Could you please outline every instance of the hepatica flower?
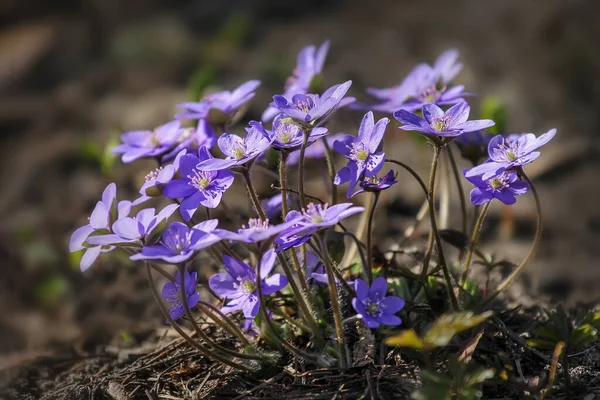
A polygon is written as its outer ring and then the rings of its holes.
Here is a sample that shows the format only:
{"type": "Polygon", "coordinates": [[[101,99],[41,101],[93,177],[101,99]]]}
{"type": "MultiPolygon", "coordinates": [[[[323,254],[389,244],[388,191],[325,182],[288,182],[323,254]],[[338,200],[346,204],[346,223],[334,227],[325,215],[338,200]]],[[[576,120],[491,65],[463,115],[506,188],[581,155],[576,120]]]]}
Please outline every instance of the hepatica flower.
{"type": "MultiPolygon", "coordinates": [[[[271,143],[272,147],[278,150],[290,151],[299,149],[303,142],[303,131],[295,124],[289,122],[290,118],[280,114],[273,120],[272,130],[266,130],[260,122],[252,121],[251,120],[250,125],[267,137],[271,143]]],[[[328,133],[326,128],[317,127],[311,129],[307,142],[307,146],[311,144],[328,133]]]]}
{"type": "Polygon", "coordinates": [[[255,91],[261,83],[257,80],[250,80],[241,85],[232,92],[228,91],[221,91],[212,93],[202,99],[198,102],[189,102],[180,104],[176,107],[184,111],[177,114],[174,118],[181,119],[205,119],[210,123],[222,125],[228,123],[242,106],[255,96],[255,91]]]}
{"type": "Polygon", "coordinates": [[[433,66],[423,63],[416,66],[399,85],[391,88],[378,89],[372,88],[366,89],[369,94],[379,99],[381,103],[370,105],[358,105],[357,108],[368,109],[391,113],[401,109],[412,111],[420,110],[425,103],[433,103],[439,105],[448,105],[460,102],[467,93],[463,93],[465,87],[461,85],[448,88],[448,85],[462,69],[462,64],[457,62],[459,53],[454,48],[445,52],[438,57],[433,66]]]}
{"type": "Polygon", "coordinates": [[[508,169],[514,169],[519,168],[533,161],[539,157],[541,153],[537,149],[549,142],[556,135],[556,129],[552,129],[538,137],[531,133],[520,135],[512,135],[505,137],[499,135],[494,137],[490,142],[488,146],[488,152],[490,160],[469,170],[465,175],[468,178],[478,175],[482,175],[482,179],[486,180],[508,169]]]}
{"type": "Polygon", "coordinates": [[[84,271],[88,269],[102,252],[107,252],[113,250],[115,246],[108,246],[96,245],[89,243],[90,237],[100,235],[111,234],[111,223],[117,219],[126,217],[129,213],[131,208],[131,202],[127,201],[122,201],[116,204],[116,185],[112,183],[107,186],[103,192],[101,201],[97,203],[89,218],[89,224],[83,226],[74,231],[70,240],[70,252],[75,252],[81,250],[86,249],[80,263],[81,270],[84,271]]]}
{"type": "Polygon", "coordinates": [[[334,143],[334,149],[345,156],[348,160],[348,165],[337,173],[334,182],[337,186],[346,182],[350,182],[346,197],[350,198],[355,187],[362,175],[369,177],[376,175],[382,169],[384,164],[385,155],[382,151],[376,152],[379,146],[385,132],[386,127],[389,122],[389,118],[382,118],[375,125],[373,112],[368,112],[364,117],[358,131],[358,138],[350,135],[345,136],[334,143]]]}
{"type": "Polygon", "coordinates": [[[129,163],[141,158],[148,157],[158,157],[163,155],[175,147],[179,138],[183,131],[179,121],[172,121],[160,126],[153,131],[133,131],[125,133],[121,136],[122,144],[113,149],[113,153],[118,154],[122,154],[122,162],[129,163]]]}
{"type": "Polygon", "coordinates": [[[205,171],[197,167],[204,161],[209,161],[213,159],[207,149],[204,147],[200,149],[198,158],[191,154],[187,154],[181,157],[179,170],[180,170],[181,179],[175,179],[167,183],[163,191],[163,196],[174,199],[181,198],[180,212],[182,216],[186,221],[190,220],[200,205],[210,208],[216,208],[220,202],[223,194],[232,184],[234,180],[234,176],[231,171],[225,170],[205,171]]]}
{"type": "Polygon", "coordinates": [[[400,110],[394,113],[394,117],[400,122],[404,124],[400,129],[411,131],[418,131],[427,134],[443,137],[455,137],[464,133],[476,131],[487,128],[494,125],[494,122],[490,120],[474,120],[468,121],[470,111],[470,107],[467,102],[463,101],[444,111],[434,104],[429,103],[424,105],[422,110],[423,118],[415,114],[405,110],[400,110]]]}
{"type": "MultiPolygon", "coordinates": [[[[475,205],[481,205],[486,203],[495,198],[508,205],[513,205],[516,201],[515,196],[527,193],[529,189],[529,185],[525,181],[519,180],[516,172],[512,171],[504,171],[498,175],[483,181],[482,176],[477,176],[467,177],[468,181],[477,186],[470,191],[470,201],[475,205]]],[[[464,170],[462,174],[466,174],[468,170],[464,170]]]]}
{"type": "Polygon", "coordinates": [[[198,168],[204,171],[212,171],[232,168],[235,167],[246,167],[265,152],[270,146],[270,140],[255,126],[251,126],[250,128],[246,128],[247,134],[244,138],[231,134],[226,133],[220,136],[218,140],[218,146],[222,152],[226,155],[226,159],[219,159],[213,158],[202,161],[198,164],[198,168]]]}
{"type": "MultiPolygon", "coordinates": [[[[246,318],[253,318],[257,316],[260,305],[256,286],[257,280],[255,270],[247,264],[225,255],[223,258],[223,265],[227,272],[213,275],[209,280],[209,286],[214,292],[223,298],[229,299],[229,302],[220,310],[224,313],[230,313],[236,311],[241,310],[246,318]]],[[[289,283],[285,275],[275,274],[268,276],[274,267],[276,256],[274,250],[271,249],[263,255],[260,265],[261,286],[263,295],[266,296],[276,292],[284,288],[289,283]]]]}
{"type": "Polygon", "coordinates": [[[183,155],[187,154],[187,150],[183,149],[176,156],[172,164],[162,166],[153,171],[149,172],[145,177],[145,181],[139,191],[141,196],[131,203],[134,206],[141,204],[153,197],[161,196],[164,188],[175,176],[179,172],[180,160],[183,155]]]}
{"type": "MultiPolygon", "coordinates": [[[[330,41],[325,41],[318,49],[313,45],[305,47],[298,55],[296,67],[293,72],[292,76],[288,78],[283,96],[290,99],[294,94],[305,94],[311,91],[314,79],[321,74],[330,45],[330,41]]],[[[267,121],[273,118],[278,112],[277,108],[270,107],[262,114],[261,121],[267,121]]]]}
{"type": "Polygon", "coordinates": [[[257,218],[253,218],[249,220],[248,224],[244,226],[236,232],[232,232],[221,229],[216,229],[213,233],[223,239],[249,243],[257,243],[267,241],[293,225],[296,221],[292,220],[278,225],[271,225],[268,219],[263,221],[257,218]]]}
{"type": "MultiPolygon", "coordinates": [[[[262,201],[261,200],[261,205],[265,211],[269,219],[275,217],[282,212],[282,205],[283,201],[280,193],[262,201]]],[[[288,208],[291,204],[293,199],[297,197],[294,193],[288,193],[286,197],[288,208]]]]}
{"type": "Polygon", "coordinates": [[[271,106],[293,119],[295,123],[305,128],[318,126],[325,122],[328,117],[337,109],[353,102],[354,98],[348,97],[344,97],[351,85],[352,81],[347,82],[333,86],[326,90],[321,96],[314,94],[295,94],[290,98],[280,95],[274,96],[271,106]]]}
{"type": "Polygon", "coordinates": [[[199,120],[196,128],[191,127],[182,129],[182,132],[177,141],[177,143],[174,149],[167,153],[162,158],[162,162],[165,163],[170,161],[186,149],[187,153],[196,153],[200,148],[205,147],[211,149],[216,141],[216,134],[212,125],[205,120],[199,120]]]}
{"type": "MultiPolygon", "coordinates": [[[[305,149],[305,159],[313,159],[324,158],[326,150],[322,140],[318,140],[310,146],[305,149]]],[[[286,164],[289,166],[295,165],[299,163],[300,150],[294,150],[288,154],[286,164]]],[[[337,133],[338,134],[327,135],[325,139],[330,149],[333,148],[333,143],[337,140],[345,136],[345,134],[337,133]]]]}
{"type": "Polygon", "coordinates": [[[304,243],[316,232],[334,226],[343,219],[360,212],[364,211],[364,207],[355,206],[351,203],[342,203],[330,207],[326,204],[323,205],[319,204],[309,203],[303,213],[295,211],[291,211],[286,218],[286,222],[294,222],[291,227],[282,232],[274,242],[279,245],[277,251],[281,251],[304,243]]]}
{"type": "Polygon", "coordinates": [[[130,257],[131,260],[162,260],[168,263],[180,263],[189,259],[194,253],[210,246],[221,240],[218,236],[212,234],[218,222],[217,220],[208,220],[196,225],[191,228],[184,224],[179,222],[172,222],[169,228],[163,231],[161,239],[159,243],[155,245],[145,246],[141,249],[141,252],[130,257]]]}
{"type": "MultiPolygon", "coordinates": [[[[169,314],[173,320],[176,320],[184,314],[185,310],[181,294],[181,274],[179,270],[175,277],[175,281],[166,283],[163,287],[162,292],[162,296],[164,299],[172,304],[169,314]]],[[[184,285],[186,301],[189,308],[195,307],[198,303],[200,299],[199,293],[196,291],[197,283],[197,272],[189,273],[186,269],[184,272],[184,285]]]]}
{"type": "Polygon", "coordinates": [[[384,190],[388,188],[397,183],[396,179],[396,175],[392,169],[389,172],[381,177],[376,176],[368,177],[364,177],[359,184],[361,189],[355,192],[352,196],[364,192],[379,192],[384,190]]]}
{"type": "Polygon", "coordinates": [[[386,296],[387,288],[387,283],[386,279],[382,277],[378,277],[373,282],[370,288],[366,282],[361,279],[356,279],[355,284],[356,297],[352,299],[352,305],[356,312],[361,316],[368,328],[377,328],[381,325],[399,326],[403,321],[394,314],[400,311],[404,306],[406,301],[396,296],[386,296]]]}

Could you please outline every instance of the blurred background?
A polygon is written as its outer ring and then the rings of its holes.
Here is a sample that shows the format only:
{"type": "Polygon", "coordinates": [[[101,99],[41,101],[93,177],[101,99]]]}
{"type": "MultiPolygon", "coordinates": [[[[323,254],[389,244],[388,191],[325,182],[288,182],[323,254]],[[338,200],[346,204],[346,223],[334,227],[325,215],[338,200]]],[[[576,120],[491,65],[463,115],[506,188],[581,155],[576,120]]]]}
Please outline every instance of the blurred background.
{"type": "MultiPolygon", "coordinates": [[[[84,223],[107,183],[116,181],[120,200],[134,197],[152,163],[123,164],[109,153],[123,131],[152,128],[173,118],[175,104],[197,97],[206,86],[230,89],[251,78],[263,81],[246,117],[257,120],[273,94],[279,94],[301,48],[330,39],[332,43],[325,70],[327,86],[352,78],[351,94],[363,101],[369,100],[363,88],[395,86],[417,62],[432,63],[441,52],[451,47],[459,48],[465,68],[456,81],[478,96],[470,99],[476,114],[483,97],[507,106],[508,132],[533,132],[539,135],[556,126],[558,137],[543,149],[543,157],[529,169],[539,188],[545,213],[544,239],[537,257],[510,294],[522,304],[561,301],[596,305],[600,299],[600,229],[599,186],[600,112],[600,26],[597,20],[600,10],[597,0],[492,1],[444,0],[317,1],[289,2],[267,0],[175,1],[160,0],[4,1],[0,3],[0,349],[5,367],[16,355],[35,356],[64,344],[84,352],[118,340],[127,341],[139,333],[157,326],[160,320],[142,273],[117,251],[99,259],[84,275],[79,271],[78,256],[68,253],[69,234],[84,223]]],[[[526,253],[533,235],[535,219],[533,198],[524,195],[507,216],[507,210],[494,206],[485,233],[485,249],[517,262],[526,253]]],[[[401,171],[398,185],[383,196],[375,233],[383,249],[410,224],[423,199],[418,186],[401,171]]],[[[394,120],[386,136],[385,152],[426,173],[430,155],[427,149],[399,130],[394,120]]],[[[333,129],[355,133],[362,114],[358,112],[343,111],[333,129]]],[[[238,183],[224,198],[244,213],[244,188],[238,183]]],[[[310,193],[323,191],[324,164],[314,163],[310,193]]],[[[452,225],[458,220],[458,203],[452,205],[452,225]]],[[[259,188],[262,196],[269,196],[269,181],[259,188]]]]}

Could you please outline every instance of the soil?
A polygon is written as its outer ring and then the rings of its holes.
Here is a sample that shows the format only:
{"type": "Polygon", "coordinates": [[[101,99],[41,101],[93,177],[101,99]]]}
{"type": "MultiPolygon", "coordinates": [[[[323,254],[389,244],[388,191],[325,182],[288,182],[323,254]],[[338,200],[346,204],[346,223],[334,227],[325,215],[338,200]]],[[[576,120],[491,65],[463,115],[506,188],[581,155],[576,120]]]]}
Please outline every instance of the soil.
{"type": "MultiPolygon", "coordinates": [[[[596,202],[599,191],[600,80],[595,76],[600,69],[600,26],[595,21],[600,8],[595,0],[495,1],[442,0],[404,1],[384,0],[371,5],[359,0],[283,4],[267,0],[235,1],[147,1],[99,3],[91,0],[55,2],[29,1],[6,3],[0,16],[0,243],[0,398],[106,398],[109,394],[114,398],[233,398],[240,396],[271,398],[405,398],[418,383],[416,365],[401,359],[397,366],[365,366],[347,372],[284,370],[253,376],[238,375],[211,364],[185,346],[167,343],[175,339],[161,327],[161,320],[142,272],[122,254],[103,258],[83,275],[68,252],[69,233],[83,223],[107,182],[116,181],[122,198],[132,198],[151,163],[102,168],[104,146],[121,131],[155,126],[171,118],[176,104],[187,99],[190,76],[229,88],[254,77],[264,82],[248,116],[257,119],[272,93],[278,93],[300,47],[329,38],[333,45],[327,64],[327,84],[353,79],[353,95],[366,100],[363,88],[392,86],[417,62],[431,61],[445,48],[458,47],[466,67],[457,79],[480,97],[493,96],[508,106],[508,131],[541,133],[557,126],[559,134],[528,172],[535,180],[545,209],[543,241],[536,258],[505,298],[509,306],[525,305],[518,318],[531,322],[537,317],[539,308],[552,308],[559,300],[579,309],[598,307],[599,295],[600,215],[596,202]]],[[[528,251],[535,221],[533,198],[526,196],[510,209],[493,206],[483,236],[484,250],[516,262],[528,251]]],[[[385,249],[396,242],[411,223],[423,200],[418,186],[408,178],[382,196],[375,227],[378,247],[385,249]]],[[[600,359],[597,346],[571,358],[572,389],[579,397],[598,392],[600,359]]],[[[430,154],[405,134],[391,130],[386,136],[385,151],[426,173],[430,154]]],[[[497,346],[520,364],[525,378],[542,377],[550,364],[500,333],[497,346]]],[[[243,186],[236,184],[224,199],[239,213],[247,212],[243,186]]],[[[322,165],[313,165],[307,190],[314,195],[323,195],[322,165]]],[[[334,129],[354,131],[361,117],[353,112],[344,112],[334,129]]],[[[505,389],[490,390],[484,398],[512,397],[505,389]]],[[[514,320],[506,325],[517,335],[527,328],[514,320]]],[[[459,212],[450,212],[449,227],[459,226],[459,212]]],[[[262,196],[270,194],[267,180],[258,187],[262,196]]],[[[425,229],[415,234],[417,247],[425,229]]],[[[450,210],[460,210],[455,201],[450,210]]]]}

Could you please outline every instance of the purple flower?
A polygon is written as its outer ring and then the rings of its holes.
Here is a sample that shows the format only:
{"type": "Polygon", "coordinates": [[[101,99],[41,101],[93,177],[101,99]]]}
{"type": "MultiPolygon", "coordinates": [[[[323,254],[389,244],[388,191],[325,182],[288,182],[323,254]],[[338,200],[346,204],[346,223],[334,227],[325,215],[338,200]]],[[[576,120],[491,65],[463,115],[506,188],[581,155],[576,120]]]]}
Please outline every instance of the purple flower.
{"type": "Polygon", "coordinates": [[[368,177],[374,176],[383,168],[384,164],[385,155],[382,151],[376,152],[379,146],[385,132],[386,127],[389,122],[389,118],[382,118],[375,125],[373,112],[368,112],[364,117],[358,131],[358,138],[350,135],[346,135],[341,139],[334,142],[334,149],[345,156],[349,160],[347,166],[341,169],[336,176],[334,182],[337,186],[346,182],[350,182],[347,194],[348,198],[352,197],[352,193],[356,185],[363,174],[368,177]]]}
{"type": "MultiPolygon", "coordinates": [[[[266,213],[268,218],[272,218],[276,216],[282,212],[282,197],[281,192],[267,199],[261,201],[261,204],[266,213]]],[[[292,202],[293,198],[298,197],[293,193],[288,193],[286,197],[288,206],[289,207],[292,202]]]]}
{"type": "MultiPolygon", "coordinates": [[[[466,178],[477,187],[471,189],[470,196],[470,201],[475,205],[479,205],[484,204],[495,198],[506,204],[511,205],[516,202],[515,196],[527,193],[529,189],[527,182],[519,180],[516,172],[512,171],[505,171],[496,176],[485,180],[479,175],[466,178]]],[[[468,170],[464,170],[463,173],[465,176],[468,170]]]]}
{"type": "Polygon", "coordinates": [[[160,126],[153,131],[133,131],[125,133],[121,136],[122,144],[113,149],[113,153],[118,154],[122,154],[122,162],[129,163],[144,157],[157,157],[161,156],[174,148],[183,130],[179,121],[172,121],[160,126]]]}
{"type": "Polygon", "coordinates": [[[340,107],[347,105],[355,100],[351,97],[344,97],[351,85],[352,81],[347,82],[333,86],[326,90],[321,96],[314,94],[295,94],[290,98],[280,95],[274,96],[271,105],[294,120],[294,122],[301,126],[306,128],[318,126],[324,123],[331,114],[340,107]]]}
{"type": "Polygon", "coordinates": [[[114,222],[112,226],[113,234],[93,236],[88,239],[88,243],[95,245],[114,245],[135,243],[140,244],[145,243],[155,229],[161,226],[161,223],[166,221],[177,209],[180,206],[176,204],[169,204],[157,214],[155,214],[155,208],[149,208],[140,210],[134,218],[130,217],[123,217],[114,222]]]}
{"type": "Polygon", "coordinates": [[[351,195],[353,196],[363,192],[379,192],[384,190],[388,188],[397,183],[396,179],[396,175],[392,169],[388,173],[381,177],[374,176],[370,177],[365,177],[359,182],[360,189],[351,195]]]}
{"type": "Polygon", "coordinates": [[[127,201],[122,201],[116,204],[116,187],[115,183],[111,183],[105,189],[102,195],[102,200],[97,203],[89,218],[90,223],[75,230],[72,235],[70,241],[70,252],[74,252],[85,249],[86,250],[81,260],[80,267],[82,271],[87,270],[97,258],[101,252],[107,252],[113,250],[114,246],[91,245],[87,239],[96,235],[102,235],[111,233],[111,223],[117,219],[126,217],[129,213],[131,208],[131,202],[127,201]]]}
{"type": "MultiPolygon", "coordinates": [[[[278,150],[292,151],[300,148],[303,142],[303,131],[295,124],[291,122],[289,118],[282,114],[279,114],[275,119],[272,126],[272,130],[266,130],[260,122],[252,121],[249,124],[254,127],[270,140],[272,147],[278,150]]],[[[311,130],[307,142],[307,146],[311,144],[328,133],[327,128],[316,127],[311,130]]]]}
{"type": "Polygon", "coordinates": [[[199,170],[210,171],[228,169],[234,167],[244,167],[252,163],[255,159],[263,154],[270,146],[270,142],[255,125],[247,129],[247,134],[244,138],[234,135],[225,133],[218,138],[218,146],[222,152],[226,155],[226,159],[220,159],[212,158],[201,162],[198,166],[199,170]]]}
{"type": "Polygon", "coordinates": [[[490,120],[474,120],[468,121],[470,111],[470,107],[467,102],[463,101],[444,111],[434,104],[429,103],[424,105],[422,110],[423,118],[415,114],[405,110],[400,110],[394,113],[394,117],[400,122],[404,124],[400,129],[411,131],[417,131],[428,134],[444,137],[453,137],[458,136],[464,133],[476,131],[487,128],[494,125],[494,122],[490,120]]]}
{"type": "Polygon", "coordinates": [[[169,228],[164,230],[160,242],[156,245],[144,246],[141,250],[141,252],[130,257],[131,260],[145,260],[160,259],[173,264],[180,263],[189,259],[194,253],[210,246],[221,240],[221,238],[211,233],[217,226],[218,221],[215,219],[205,221],[190,228],[185,224],[178,222],[172,222],[169,228]]]}
{"type": "MultiPolygon", "coordinates": [[[[173,320],[176,320],[184,314],[185,310],[181,297],[181,274],[179,270],[176,274],[174,282],[169,282],[164,285],[162,291],[162,296],[164,299],[172,304],[169,314],[173,320]]],[[[197,283],[197,272],[189,273],[186,269],[184,272],[184,284],[187,304],[189,308],[195,307],[198,303],[200,299],[200,294],[196,291],[197,283]]]]}
{"type": "Polygon", "coordinates": [[[294,222],[293,226],[282,232],[274,242],[279,245],[277,251],[281,251],[304,243],[316,232],[330,227],[335,225],[345,218],[360,212],[364,211],[364,207],[353,206],[353,203],[343,203],[332,206],[309,203],[302,214],[296,211],[290,211],[286,218],[286,222],[294,222]]]}
{"type": "Polygon", "coordinates": [[[458,136],[452,141],[456,144],[464,158],[470,161],[474,164],[478,164],[483,158],[487,158],[487,148],[490,141],[495,135],[490,133],[486,133],[483,131],[475,131],[473,132],[469,132],[458,136]]]}
{"type": "Polygon", "coordinates": [[[197,152],[201,147],[205,147],[209,149],[214,146],[216,139],[216,134],[212,125],[205,120],[199,120],[198,123],[197,128],[184,128],[177,141],[177,144],[174,149],[169,152],[162,157],[162,162],[165,163],[170,161],[177,156],[184,150],[187,150],[187,153],[197,152]]]}
{"type": "Polygon", "coordinates": [[[229,122],[240,108],[243,105],[255,96],[255,91],[261,83],[257,80],[251,80],[244,83],[232,92],[226,91],[214,92],[205,97],[198,102],[189,102],[180,104],[176,107],[183,110],[174,117],[177,119],[205,119],[210,123],[220,125],[224,125],[229,122]]]}
{"type": "Polygon", "coordinates": [[[180,161],[181,157],[187,153],[187,149],[182,149],[177,155],[173,163],[165,166],[162,166],[147,174],[145,178],[145,182],[140,189],[139,192],[141,196],[139,198],[132,202],[132,207],[144,203],[152,197],[161,196],[164,188],[173,178],[179,170],[180,161]]]}
{"type": "Polygon", "coordinates": [[[163,193],[165,197],[174,199],[183,198],[180,207],[180,212],[185,221],[189,221],[192,217],[198,208],[202,205],[208,208],[216,208],[220,202],[223,194],[232,184],[234,180],[234,176],[232,172],[227,170],[213,171],[205,171],[198,167],[202,162],[212,160],[213,158],[204,146],[199,150],[198,157],[191,154],[187,154],[181,157],[180,164],[180,171],[181,179],[175,179],[168,182],[164,188],[163,193]]]}
{"type": "MultiPolygon", "coordinates": [[[[313,45],[305,47],[298,55],[297,60],[297,64],[292,76],[288,78],[283,96],[289,98],[296,94],[305,94],[309,92],[313,83],[313,79],[321,74],[330,45],[330,41],[325,41],[318,49],[313,45]]],[[[278,112],[277,108],[269,107],[262,115],[261,120],[265,122],[273,118],[278,112]]]]}
{"type": "MultiPolygon", "coordinates": [[[[324,145],[320,139],[314,143],[310,146],[305,149],[305,159],[318,158],[324,158],[326,150],[324,145]]],[[[300,155],[300,150],[297,150],[290,152],[287,158],[286,164],[290,166],[298,164],[300,155]]],[[[332,148],[335,141],[346,135],[339,133],[337,134],[329,135],[325,137],[325,139],[329,147],[332,148]]]]}
{"type": "MultiPolygon", "coordinates": [[[[260,304],[257,292],[256,281],[256,274],[253,268],[242,262],[225,255],[223,258],[223,265],[227,272],[213,275],[209,280],[209,286],[215,293],[222,297],[231,300],[220,310],[224,313],[229,313],[235,311],[242,310],[245,318],[254,318],[258,313],[260,304]]],[[[281,274],[277,274],[267,277],[274,267],[276,256],[272,248],[264,254],[259,267],[262,280],[261,285],[263,295],[269,295],[283,289],[288,283],[288,279],[281,274]]]]}
{"type": "Polygon", "coordinates": [[[223,239],[248,243],[255,243],[267,241],[293,225],[296,222],[292,220],[278,225],[270,225],[268,219],[263,221],[257,218],[253,218],[248,221],[248,225],[243,227],[236,232],[231,232],[226,230],[220,229],[215,230],[213,233],[223,239]]]}
{"type": "MultiPolygon", "coordinates": [[[[241,326],[242,327],[242,331],[246,333],[251,336],[255,337],[259,335],[260,329],[260,327],[254,322],[254,318],[245,318],[244,321],[241,326]]],[[[272,319],[272,312],[271,310],[267,310],[267,312],[269,319],[272,319]]]]}
{"type": "Polygon", "coordinates": [[[500,135],[496,136],[489,142],[488,149],[490,160],[469,170],[465,175],[468,178],[478,175],[482,175],[482,179],[486,180],[498,174],[507,169],[513,169],[521,167],[533,161],[539,157],[541,153],[536,150],[550,141],[556,135],[556,129],[552,129],[538,137],[531,133],[519,135],[512,135],[505,137],[500,135]]]}
{"type": "Polygon", "coordinates": [[[356,297],[352,299],[352,305],[356,312],[361,316],[368,328],[377,328],[382,324],[384,325],[397,326],[401,324],[402,320],[394,314],[401,310],[405,304],[404,300],[396,296],[386,296],[387,290],[387,280],[383,277],[379,277],[373,281],[370,289],[366,282],[361,279],[356,279],[355,284],[356,297]]]}
{"type": "Polygon", "coordinates": [[[358,108],[392,113],[400,109],[411,111],[419,110],[427,103],[433,103],[439,105],[449,105],[462,101],[467,94],[463,92],[464,86],[459,85],[450,88],[446,87],[462,69],[462,63],[457,63],[458,51],[451,49],[440,55],[433,66],[423,63],[416,66],[400,84],[394,87],[382,89],[368,88],[367,93],[381,100],[379,104],[369,105],[357,105],[358,108]]]}

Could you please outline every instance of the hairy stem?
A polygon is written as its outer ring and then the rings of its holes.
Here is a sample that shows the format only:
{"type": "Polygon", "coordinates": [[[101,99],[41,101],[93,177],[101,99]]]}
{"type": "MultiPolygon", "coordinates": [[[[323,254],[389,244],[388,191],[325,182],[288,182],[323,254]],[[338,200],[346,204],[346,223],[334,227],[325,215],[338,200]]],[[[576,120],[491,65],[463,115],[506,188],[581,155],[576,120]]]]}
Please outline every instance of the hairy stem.
{"type": "Polygon", "coordinates": [[[327,164],[331,185],[331,201],[330,205],[335,205],[337,202],[337,185],[335,185],[334,181],[336,174],[336,170],[334,161],[333,154],[329,145],[327,142],[326,137],[321,138],[325,151],[325,156],[327,164]]]}
{"type": "Polygon", "coordinates": [[[220,309],[216,307],[211,303],[200,300],[198,304],[200,309],[207,315],[216,323],[231,334],[237,337],[241,341],[244,346],[249,346],[250,343],[244,334],[241,330],[232,320],[222,313],[220,309]]]}
{"type": "MultiPolygon", "coordinates": [[[[343,269],[349,266],[355,256],[358,249],[357,242],[362,242],[363,239],[367,230],[369,213],[361,213],[361,217],[355,234],[357,241],[353,242],[349,250],[345,253],[343,258],[340,264],[343,269]]],[[[371,208],[372,203],[374,198],[370,196],[367,199],[366,209],[371,208]]]]}
{"type": "Polygon", "coordinates": [[[366,244],[367,250],[367,267],[365,270],[367,278],[369,285],[373,282],[373,266],[372,243],[373,225],[375,212],[379,197],[380,193],[375,191],[373,194],[373,200],[371,203],[368,220],[367,235],[367,240],[366,244]]]}
{"type": "Polygon", "coordinates": [[[524,269],[536,253],[538,247],[541,239],[542,229],[542,215],[541,204],[537,190],[528,176],[521,170],[521,176],[529,185],[534,196],[536,206],[537,224],[535,235],[532,245],[529,252],[526,256],[510,275],[497,287],[497,289],[486,298],[483,303],[484,306],[509,287],[510,285],[524,269]]]}
{"type": "Polygon", "coordinates": [[[246,185],[247,190],[251,198],[253,204],[260,219],[264,221],[267,219],[264,210],[263,210],[257,195],[250,178],[249,170],[245,168],[241,170],[241,173],[244,178],[246,185]]]}
{"type": "Polygon", "coordinates": [[[464,189],[462,183],[462,175],[459,170],[454,156],[451,148],[448,145],[447,150],[448,156],[452,170],[453,175],[455,180],[459,195],[462,219],[462,232],[466,234],[468,232],[467,228],[468,222],[468,218],[467,207],[465,198],[464,189]]]}
{"type": "Polygon", "coordinates": [[[472,234],[470,245],[469,249],[466,256],[463,269],[463,273],[461,279],[460,284],[461,288],[465,283],[467,279],[469,270],[473,255],[477,246],[483,222],[488,211],[490,205],[493,201],[489,201],[483,207],[478,218],[472,234]]]}
{"type": "Polygon", "coordinates": [[[329,256],[323,232],[318,234],[319,244],[321,248],[322,258],[328,278],[328,285],[336,333],[338,349],[340,368],[345,369],[348,367],[345,342],[343,328],[343,323],[336,282],[335,281],[335,277],[332,265],[329,256]]]}
{"type": "Polygon", "coordinates": [[[252,372],[252,369],[242,364],[237,363],[219,355],[214,353],[204,346],[192,339],[173,319],[162,303],[160,297],[154,284],[150,265],[146,262],[146,272],[148,281],[153,295],[158,305],[161,312],[170,324],[185,341],[205,356],[213,359],[224,364],[243,371],[252,372]]]}
{"type": "Polygon", "coordinates": [[[305,152],[308,140],[310,133],[310,129],[303,129],[303,141],[300,149],[300,153],[298,167],[298,188],[300,204],[302,209],[305,209],[307,204],[306,201],[306,197],[304,191],[304,170],[305,152]]]}

